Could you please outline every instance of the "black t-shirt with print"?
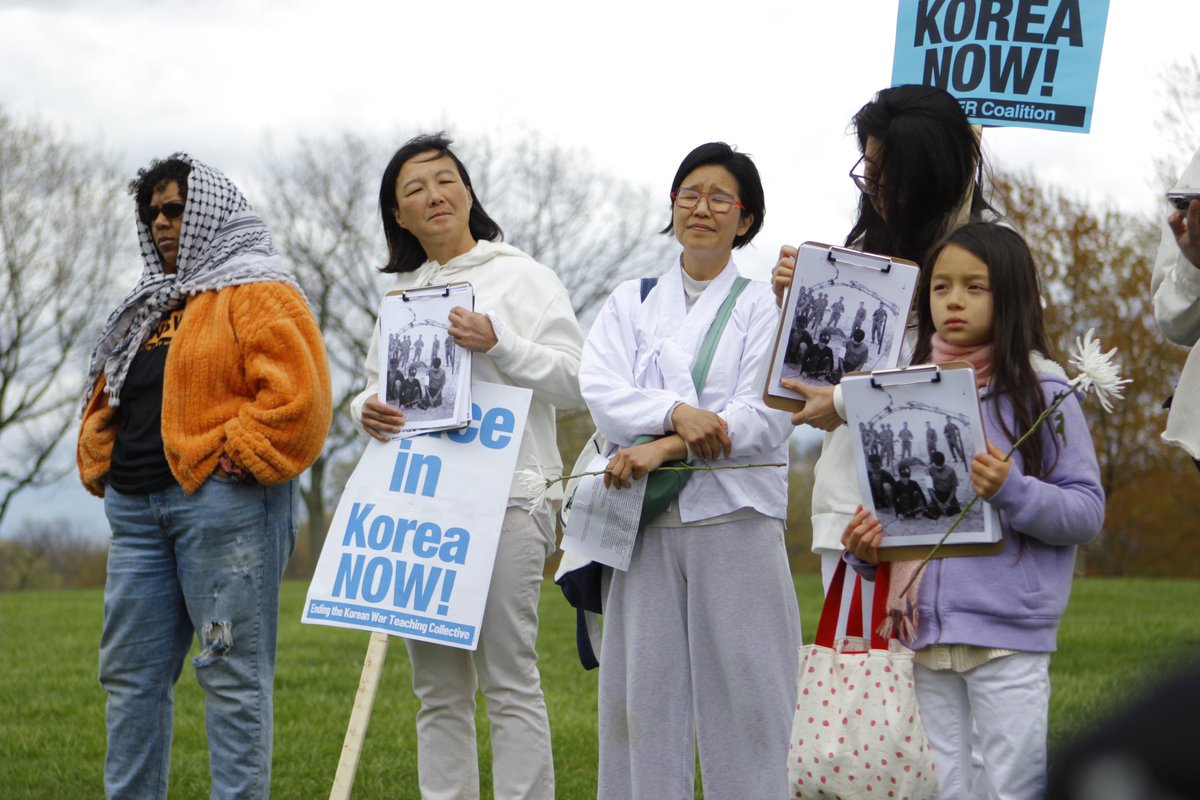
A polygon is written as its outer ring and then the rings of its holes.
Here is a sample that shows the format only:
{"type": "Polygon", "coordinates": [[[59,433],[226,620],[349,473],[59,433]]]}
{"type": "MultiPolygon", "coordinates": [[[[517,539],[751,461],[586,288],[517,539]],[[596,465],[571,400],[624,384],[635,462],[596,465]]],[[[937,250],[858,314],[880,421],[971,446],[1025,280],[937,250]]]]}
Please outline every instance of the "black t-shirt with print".
{"type": "Polygon", "coordinates": [[[165,456],[161,429],[164,367],[169,347],[182,315],[182,306],[168,314],[132,361],[121,391],[120,405],[116,408],[117,430],[108,482],[111,487],[124,494],[144,494],[164,489],[176,483],[165,456]]]}

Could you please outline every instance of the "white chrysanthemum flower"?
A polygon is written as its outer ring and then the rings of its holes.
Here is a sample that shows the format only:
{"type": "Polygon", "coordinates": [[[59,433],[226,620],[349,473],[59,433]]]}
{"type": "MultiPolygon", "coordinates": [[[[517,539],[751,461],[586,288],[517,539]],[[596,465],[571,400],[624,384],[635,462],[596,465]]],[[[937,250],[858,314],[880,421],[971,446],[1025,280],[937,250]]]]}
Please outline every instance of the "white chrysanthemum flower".
{"type": "Polygon", "coordinates": [[[1094,337],[1094,327],[1081,338],[1076,338],[1075,345],[1070,354],[1070,364],[1080,370],[1080,374],[1071,380],[1071,386],[1084,393],[1094,390],[1096,396],[1106,413],[1111,413],[1113,409],[1113,401],[1123,399],[1123,387],[1132,380],[1120,378],[1118,366],[1113,360],[1116,348],[1102,354],[1099,340],[1094,337]]]}
{"type": "Polygon", "coordinates": [[[546,477],[539,467],[532,469],[520,469],[516,474],[518,485],[525,494],[532,500],[532,510],[537,510],[545,501],[548,490],[554,481],[546,477]]]}

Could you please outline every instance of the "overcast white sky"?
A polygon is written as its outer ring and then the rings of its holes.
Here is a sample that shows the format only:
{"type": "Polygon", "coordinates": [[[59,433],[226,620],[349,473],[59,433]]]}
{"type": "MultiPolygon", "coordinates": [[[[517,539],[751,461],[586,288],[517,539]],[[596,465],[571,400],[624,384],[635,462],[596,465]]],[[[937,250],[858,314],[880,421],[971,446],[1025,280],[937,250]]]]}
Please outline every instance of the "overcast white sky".
{"type": "MultiPolygon", "coordinates": [[[[0,2],[0,102],[8,111],[49,121],[76,138],[103,142],[130,173],[152,157],[184,149],[247,182],[269,134],[277,145],[347,129],[380,136],[419,126],[446,127],[462,142],[479,133],[532,128],[562,145],[587,149],[597,166],[666,193],[679,160],[696,144],[720,138],[753,155],[764,178],[768,212],[756,243],[736,257],[748,273],[765,278],[780,244],[805,240],[842,241],[857,196],[846,174],[858,155],[847,127],[850,117],[874,92],[890,83],[897,0],[730,2],[631,2],[587,3],[461,0],[451,3],[248,0],[117,0],[0,2]]],[[[1166,65],[1200,52],[1200,3],[1195,0],[1111,0],[1091,133],[1081,134],[1010,128],[986,129],[984,143],[996,166],[1036,170],[1043,179],[1133,211],[1154,211],[1153,157],[1169,154],[1154,124],[1164,108],[1161,73],[1166,65]]],[[[65,490],[21,503],[20,514],[42,515],[48,498],[60,515],[103,516],[98,504],[65,490]]]]}

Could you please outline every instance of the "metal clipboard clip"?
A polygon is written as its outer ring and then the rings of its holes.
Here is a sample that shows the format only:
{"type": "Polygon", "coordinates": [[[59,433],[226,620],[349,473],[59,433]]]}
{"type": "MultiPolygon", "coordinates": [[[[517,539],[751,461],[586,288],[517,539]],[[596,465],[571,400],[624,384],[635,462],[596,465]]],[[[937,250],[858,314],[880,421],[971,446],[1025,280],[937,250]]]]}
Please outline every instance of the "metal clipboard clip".
{"type": "Polygon", "coordinates": [[[870,383],[874,389],[883,389],[890,386],[905,385],[920,383],[939,383],[941,379],[941,368],[937,365],[922,365],[922,366],[898,368],[872,371],[870,383]]]}
{"type": "Polygon", "coordinates": [[[876,270],[885,274],[890,272],[893,262],[889,257],[864,253],[852,249],[836,246],[830,246],[827,255],[828,261],[847,265],[876,270]]]}
{"type": "Polygon", "coordinates": [[[412,296],[421,296],[427,294],[439,294],[443,297],[449,297],[450,293],[450,284],[446,284],[441,286],[425,287],[400,291],[401,299],[405,302],[409,302],[412,296]]]}

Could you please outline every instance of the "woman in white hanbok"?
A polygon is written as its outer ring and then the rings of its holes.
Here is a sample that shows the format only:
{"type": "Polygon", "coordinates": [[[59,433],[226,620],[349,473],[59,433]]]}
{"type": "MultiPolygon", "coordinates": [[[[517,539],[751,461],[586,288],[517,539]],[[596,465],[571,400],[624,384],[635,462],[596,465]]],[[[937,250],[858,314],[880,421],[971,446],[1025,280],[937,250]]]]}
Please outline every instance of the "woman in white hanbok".
{"type": "MultiPolygon", "coordinates": [[[[775,800],[787,794],[786,761],[795,694],[799,617],[784,541],[788,471],[780,466],[745,469],[695,472],[674,502],[639,533],[627,571],[607,571],[603,585],[604,642],[600,658],[599,719],[599,797],[624,800],[692,797],[697,744],[706,797],[775,800]]],[[[672,222],[662,233],[673,233],[683,250],[647,294],[640,280],[624,282],[609,297],[587,337],[580,372],[581,390],[598,428],[613,449],[606,483],[624,489],[668,460],[684,459],[703,467],[787,462],[789,416],[763,406],[760,372],[770,354],[777,317],[770,285],[751,281],[739,295],[717,345],[706,383],[698,394],[690,372],[701,343],[739,276],[731,251],[750,242],[762,224],[765,207],[759,174],[750,158],[721,142],[698,146],[682,161],[672,185],[672,222]],[[647,433],[658,438],[634,447],[634,441],[647,433]]]]}

